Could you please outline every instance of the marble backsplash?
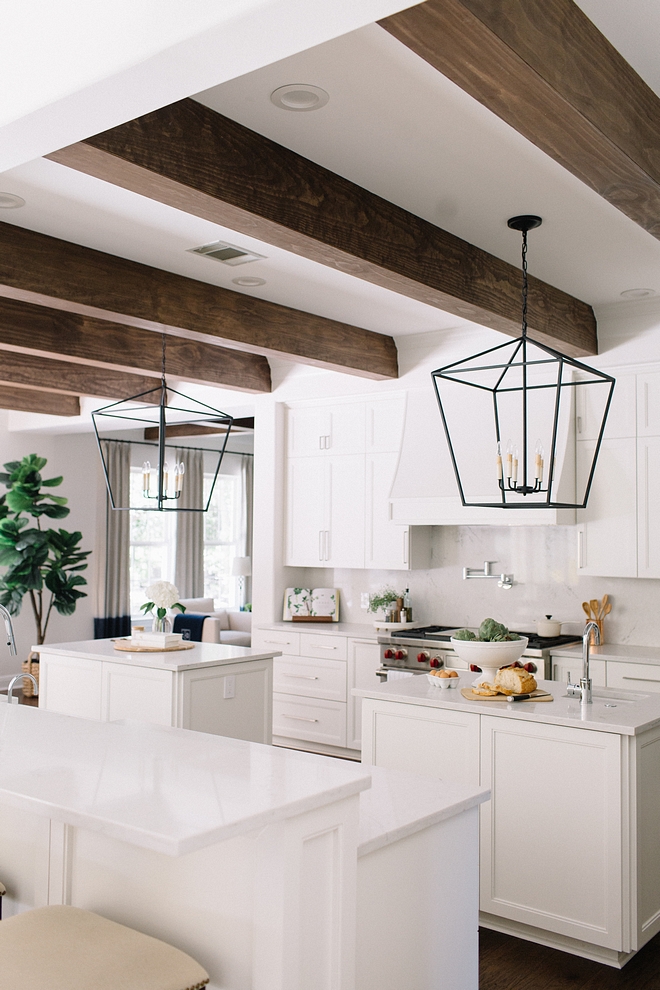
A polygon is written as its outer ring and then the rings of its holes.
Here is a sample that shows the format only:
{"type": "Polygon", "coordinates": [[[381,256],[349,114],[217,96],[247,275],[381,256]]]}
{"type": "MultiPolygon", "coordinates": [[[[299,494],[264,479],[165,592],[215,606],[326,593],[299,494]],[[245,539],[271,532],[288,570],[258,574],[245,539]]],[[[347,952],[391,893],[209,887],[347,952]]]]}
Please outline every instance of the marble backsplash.
{"type": "Polygon", "coordinates": [[[433,527],[431,531],[432,553],[430,569],[407,572],[397,571],[335,570],[332,584],[340,589],[340,616],[343,621],[358,622],[370,621],[372,617],[360,607],[361,593],[374,591],[386,584],[398,589],[410,588],[415,620],[422,624],[438,623],[476,626],[488,615],[514,628],[533,631],[535,621],[549,614],[565,623],[563,631],[567,633],[579,632],[586,620],[580,603],[609,593],[613,608],[605,623],[605,636],[608,643],[659,646],[660,580],[587,577],[578,575],[576,563],[576,531],[574,527],[521,527],[433,527]],[[481,568],[485,560],[493,561],[492,572],[514,574],[514,584],[510,591],[498,588],[496,580],[462,580],[463,567],[481,568]]]}

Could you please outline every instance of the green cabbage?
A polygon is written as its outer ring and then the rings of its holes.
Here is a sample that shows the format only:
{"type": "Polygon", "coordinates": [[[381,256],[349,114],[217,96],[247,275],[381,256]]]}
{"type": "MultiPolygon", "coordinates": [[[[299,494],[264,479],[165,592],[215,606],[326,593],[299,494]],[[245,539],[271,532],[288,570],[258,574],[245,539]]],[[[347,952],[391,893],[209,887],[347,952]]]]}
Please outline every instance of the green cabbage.
{"type": "Polygon", "coordinates": [[[464,641],[473,641],[477,639],[475,633],[467,629],[462,629],[455,633],[453,638],[464,641]]]}
{"type": "Polygon", "coordinates": [[[481,624],[479,631],[479,641],[484,642],[495,642],[512,641],[520,639],[518,635],[510,633],[506,626],[491,618],[487,618],[481,624]]]}

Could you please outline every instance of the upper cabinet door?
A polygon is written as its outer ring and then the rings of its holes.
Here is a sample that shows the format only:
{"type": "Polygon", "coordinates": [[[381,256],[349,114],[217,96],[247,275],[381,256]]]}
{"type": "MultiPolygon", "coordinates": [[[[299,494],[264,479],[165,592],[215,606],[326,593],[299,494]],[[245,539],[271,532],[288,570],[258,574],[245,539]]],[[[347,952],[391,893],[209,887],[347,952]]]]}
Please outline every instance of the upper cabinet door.
{"type": "MultiPolygon", "coordinates": [[[[613,371],[616,382],[611,405],[606,424],[604,436],[609,439],[636,437],[636,377],[633,373],[620,375],[613,371]]],[[[603,403],[601,398],[607,385],[576,390],[576,440],[596,440],[602,419],[603,403]]]]}
{"type": "Polygon", "coordinates": [[[332,455],[355,454],[363,454],[365,450],[365,407],[363,402],[341,403],[328,409],[329,423],[325,449],[332,455]]]}
{"type": "Polygon", "coordinates": [[[290,458],[287,465],[286,532],[285,564],[289,566],[311,567],[325,566],[326,526],[325,498],[327,465],[325,459],[314,457],[290,458]]]}
{"type": "Polygon", "coordinates": [[[641,374],[637,376],[637,433],[638,437],[651,436],[660,436],[660,371],[655,373],[641,374]]]}
{"type": "Polygon", "coordinates": [[[325,454],[327,439],[330,433],[330,410],[326,407],[316,407],[307,406],[301,407],[287,408],[287,441],[289,457],[321,455],[325,454]]]}
{"type": "MultiPolygon", "coordinates": [[[[636,441],[632,438],[603,439],[586,510],[579,511],[578,542],[578,574],[616,577],[637,577],[637,554],[636,441]]],[[[577,469],[579,486],[581,491],[592,463],[595,444],[594,440],[577,442],[577,469]]]]}
{"type": "Polygon", "coordinates": [[[366,453],[399,453],[401,446],[405,412],[405,395],[396,394],[366,403],[366,453]]]}
{"type": "Polygon", "coordinates": [[[644,438],[637,440],[638,496],[638,576],[646,578],[660,578],[660,460],[660,436],[644,438]]]}
{"type": "Polygon", "coordinates": [[[333,456],[326,460],[326,499],[328,523],[326,537],[324,567],[364,568],[365,520],[365,459],[363,454],[333,456]]]}

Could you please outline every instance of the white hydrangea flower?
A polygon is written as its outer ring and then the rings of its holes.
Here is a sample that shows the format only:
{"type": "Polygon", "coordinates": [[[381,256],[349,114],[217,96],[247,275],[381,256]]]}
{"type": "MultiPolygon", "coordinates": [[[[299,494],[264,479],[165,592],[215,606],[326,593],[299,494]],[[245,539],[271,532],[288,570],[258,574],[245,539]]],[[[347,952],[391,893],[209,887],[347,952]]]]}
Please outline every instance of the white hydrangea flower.
{"type": "Polygon", "coordinates": [[[154,603],[157,608],[170,608],[178,602],[179,598],[179,591],[172,583],[165,581],[158,581],[149,586],[146,590],[147,598],[154,603]]]}

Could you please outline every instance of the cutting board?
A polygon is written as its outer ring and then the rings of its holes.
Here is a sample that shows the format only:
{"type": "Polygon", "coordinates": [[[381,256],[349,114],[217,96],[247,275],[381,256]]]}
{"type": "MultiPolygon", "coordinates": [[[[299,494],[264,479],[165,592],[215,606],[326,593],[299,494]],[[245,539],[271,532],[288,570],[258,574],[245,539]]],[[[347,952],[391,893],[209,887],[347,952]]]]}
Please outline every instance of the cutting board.
{"type": "MultiPolygon", "coordinates": [[[[494,701],[509,701],[509,696],[502,694],[487,697],[475,694],[471,688],[461,688],[461,694],[466,700],[487,702],[494,701]]],[[[525,700],[532,702],[546,702],[553,701],[554,697],[550,694],[540,689],[536,689],[530,698],[525,700]]],[[[525,702],[521,701],[513,703],[522,704],[525,702]]]]}

